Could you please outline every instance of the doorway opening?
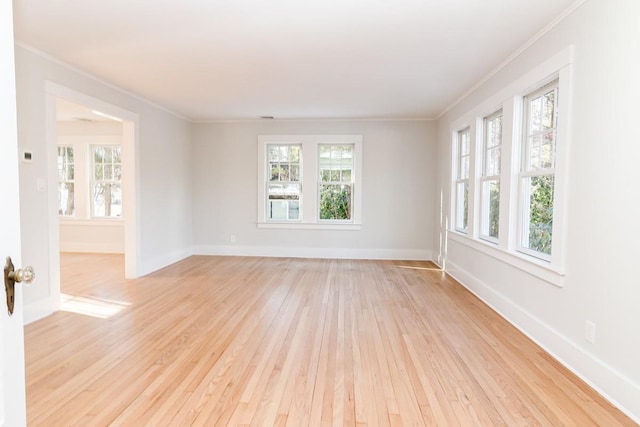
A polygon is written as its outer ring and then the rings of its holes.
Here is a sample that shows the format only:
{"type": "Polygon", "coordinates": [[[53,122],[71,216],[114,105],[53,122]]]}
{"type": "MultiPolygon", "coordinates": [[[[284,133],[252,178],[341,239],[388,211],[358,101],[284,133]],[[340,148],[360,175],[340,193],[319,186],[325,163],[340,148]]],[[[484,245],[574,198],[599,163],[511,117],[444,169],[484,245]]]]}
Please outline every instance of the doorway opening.
{"type": "Polygon", "coordinates": [[[47,158],[47,181],[49,278],[47,298],[34,305],[33,309],[25,312],[26,324],[59,310],[61,298],[60,285],[60,250],[65,248],[77,251],[119,252],[124,254],[124,274],[127,279],[139,277],[139,261],[138,234],[139,224],[137,204],[138,170],[136,166],[139,122],[138,115],[112,104],[51,82],[46,82],[47,158]],[[79,151],[72,154],[70,150],[59,150],[61,141],[67,149],[78,143],[79,151]],[[65,175],[59,170],[59,155],[68,162],[63,167],[65,175]],[[65,214],[73,213],[75,217],[73,223],[66,214],[61,216],[61,211],[65,214]],[[75,182],[77,172],[81,172],[81,181],[75,182]],[[95,135],[85,138],[88,128],[95,135]],[[93,141],[88,144],[79,144],[82,139],[93,141]],[[65,223],[67,229],[61,230],[61,223],[65,223]],[[107,236],[110,240],[101,239],[100,235],[107,236]],[[121,184],[115,183],[115,178],[119,178],[121,184]]]}

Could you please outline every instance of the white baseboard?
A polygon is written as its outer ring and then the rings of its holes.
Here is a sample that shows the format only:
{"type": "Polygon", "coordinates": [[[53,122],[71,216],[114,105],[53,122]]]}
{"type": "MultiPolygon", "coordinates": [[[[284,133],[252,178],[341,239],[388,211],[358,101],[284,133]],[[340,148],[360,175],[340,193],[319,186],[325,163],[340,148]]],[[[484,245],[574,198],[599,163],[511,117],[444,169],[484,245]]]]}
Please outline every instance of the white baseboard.
{"type": "Polygon", "coordinates": [[[124,254],[124,247],[120,244],[107,244],[100,242],[66,242],[60,241],[60,251],[65,252],[90,253],[119,254],[124,254]]]}
{"type": "Polygon", "coordinates": [[[210,245],[194,246],[194,254],[199,255],[240,256],[281,257],[304,258],[324,258],[347,259],[381,259],[404,260],[431,260],[432,254],[431,250],[395,249],[364,249],[342,248],[322,248],[300,247],[282,247],[223,245],[216,246],[210,245]]]}
{"type": "Polygon", "coordinates": [[[447,260],[447,273],[519,330],[535,342],[547,352],[636,422],[640,424],[640,386],[607,364],[568,339],[557,331],[517,305],[512,301],[469,273],[462,267],[447,260]]]}

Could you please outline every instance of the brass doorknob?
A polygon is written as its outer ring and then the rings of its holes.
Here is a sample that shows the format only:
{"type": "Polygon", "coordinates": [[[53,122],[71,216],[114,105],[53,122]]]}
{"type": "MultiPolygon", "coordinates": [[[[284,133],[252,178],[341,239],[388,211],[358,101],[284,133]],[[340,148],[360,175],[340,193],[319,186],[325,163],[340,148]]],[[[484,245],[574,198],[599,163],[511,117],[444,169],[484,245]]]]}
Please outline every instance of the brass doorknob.
{"type": "Polygon", "coordinates": [[[4,267],[4,279],[6,295],[6,299],[9,315],[13,314],[15,300],[15,283],[23,282],[26,284],[30,284],[35,278],[35,273],[33,267],[26,267],[22,269],[15,270],[14,266],[10,257],[7,257],[5,266],[4,267]]]}

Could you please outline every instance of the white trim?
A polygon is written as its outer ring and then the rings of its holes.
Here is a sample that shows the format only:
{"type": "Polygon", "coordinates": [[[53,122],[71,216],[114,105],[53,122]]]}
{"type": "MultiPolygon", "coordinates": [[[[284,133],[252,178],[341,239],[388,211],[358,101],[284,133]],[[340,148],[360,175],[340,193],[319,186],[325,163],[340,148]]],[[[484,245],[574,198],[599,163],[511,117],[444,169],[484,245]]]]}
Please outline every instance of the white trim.
{"type": "Polygon", "coordinates": [[[474,128],[468,124],[461,128],[452,128],[452,185],[450,198],[451,202],[452,228],[457,232],[467,234],[473,234],[473,221],[472,208],[474,205],[469,197],[473,194],[471,177],[475,175],[475,158],[474,154],[476,145],[474,142],[476,133],[474,128]],[[462,228],[458,227],[459,213],[464,217],[464,211],[461,211],[458,205],[458,186],[461,184],[466,184],[467,192],[467,219],[466,228],[462,228]],[[461,135],[468,134],[468,153],[464,155],[460,154],[461,135]],[[461,178],[461,172],[460,170],[462,157],[467,157],[469,160],[468,169],[466,178],[461,178]]]}
{"type": "MultiPolygon", "coordinates": [[[[477,126],[471,126],[471,135],[472,153],[476,153],[476,158],[472,159],[470,175],[475,178],[469,183],[469,212],[467,236],[480,244],[472,247],[482,250],[486,247],[476,231],[478,225],[479,213],[476,207],[479,195],[476,186],[478,180],[475,168],[480,166],[477,147],[482,126],[478,123],[485,117],[503,108],[503,130],[501,175],[500,232],[498,247],[489,254],[519,268],[558,286],[563,286],[563,271],[566,258],[564,241],[566,237],[566,188],[568,176],[568,165],[565,165],[570,141],[570,100],[572,96],[572,65],[574,58],[574,47],[569,45],[498,92],[450,123],[452,143],[452,176],[455,177],[458,131],[473,123],[477,126]],[[520,212],[518,202],[520,198],[520,159],[522,131],[522,102],[524,96],[557,79],[561,92],[559,96],[562,100],[559,104],[558,116],[566,121],[558,124],[556,165],[555,170],[555,201],[559,201],[557,209],[554,203],[554,234],[552,254],[547,262],[535,258],[539,254],[525,254],[519,248],[517,219],[520,212]],[[544,271],[555,272],[551,276],[544,271]],[[510,155],[511,164],[506,163],[510,155]],[[503,196],[509,198],[506,204],[503,196]]],[[[456,227],[456,214],[455,181],[451,181],[449,211],[453,220],[448,229],[452,237],[464,235],[456,227]]]]}
{"type": "MultiPolygon", "coordinates": [[[[469,236],[453,231],[448,232],[448,238],[485,254],[554,285],[560,287],[564,287],[565,272],[555,268],[549,263],[534,257],[516,252],[508,251],[493,243],[485,240],[474,239],[469,236]]],[[[449,262],[447,259],[447,266],[449,262]]]]}
{"type": "Polygon", "coordinates": [[[447,261],[447,273],[507,321],[528,337],[560,363],[584,381],[597,392],[637,423],[640,423],[640,385],[582,348],[577,344],[519,306],[453,262],[447,261]]]}
{"type": "MultiPolygon", "coordinates": [[[[126,95],[152,107],[156,108],[176,117],[191,122],[191,120],[165,107],[155,103],[139,95],[124,89],[108,81],[102,79],[55,57],[22,42],[16,41],[15,45],[71,71],[116,91],[126,95]]],[[[97,108],[95,109],[112,117],[123,118],[119,115],[111,114],[97,108]]]]}
{"type": "Polygon", "coordinates": [[[274,229],[291,229],[314,230],[338,230],[349,231],[362,229],[362,224],[346,223],[337,223],[327,222],[313,223],[291,222],[257,222],[257,228],[274,229]]]}
{"type": "Polygon", "coordinates": [[[121,218],[105,218],[83,219],[76,219],[73,217],[66,216],[68,217],[59,217],[59,225],[64,226],[93,226],[116,227],[120,228],[124,227],[124,220],[121,218]]]}
{"type": "MultiPolygon", "coordinates": [[[[140,249],[138,243],[140,239],[140,220],[137,207],[137,199],[140,184],[139,151],[139,116],[135,113],[112,104],[50,81],[45,81],[48,165],[49,171],[48,179],[50,183],[57,183],[56,159],[57,154],[56,109],[56,98],[61,98],[122,119],[122,149],[123,213],[125,233],[125,277],[131,279],[141,276],[140,261],[140,249]]],[[[49,251],[51,287],[59,291],[60,287],[59,232],[59,217],[56,209],[49,209],[49,251]]],[[[57,206],[57,185],[49,185],[49,206],[57,206]]]]}
{"type": "Polygon", "coordinates": [[[441,112],[436,116],[435,120],[439,120],[447,113],[460,103],[479,88],[513,61],[524,52],[532,46],[541,38],[553,29],[583,4],[587,0],[577,0],[560,14],[551,21],[542,29],[522,45],[502,62],[481,79],[441,112]]]}
{"type": "Polygon", "coordinates": [[[432,251],[419,249],[377,249],[367,248],[363,249],[351,248],[328,248],[267,246],[205,245],[201,245],[194,248],[194,255],[227,256],[247,256],[270,257],[303,258],[344,259],[365,259],[388,260],[432,260],[432,251]]]}
{"type": "MultiPolygon", "coordinates": [[[[89,143],[86,147],[87,160],[88,166],[85,170],[87,172],[84,178],[84,182],[88,184],[86,191],[89,197],[89,207],[88,218],[100,220],[105,219],[109,220],[122,218],[123,211],[120,216],[96,215],[95,194],[94,192],[96,184],[119,185],[121,193],[123,182],[122,175],[119,180],[114,179],[108,180],[109,179],[96,180],[96,150],[99,149],[108,147],[111,149],[116,148],[120,150],[120,161],[119,165],[122,171],[123,166],[122,153],[123,149],[121,144],[95,144],[89,143]]],[[[106,164],[112,166],[114,170],[117,163],[110,161],[109,163],[102,163],[102,168],[106,164]]]]}
{"type": "Polygon", "coordinates": [[[228,118],[201,120],[192,120],[193,123],[201,123],[205,124],[210,123],[267,123],[280,122],[301,123],[310,122],[308,123],[343,122],[399,122],[434,121],[438,118],[422,117],[399,117],[395,118],[391,117],[369,117],[361,118],[363,117],[345,118],[329,117],[327,118],[282,118],[266,119],[232,118],[228,118]]]}
{"type": "MultiPolygon", "coordinates": [[[[559,51],[555,54],[508,85],[466,112],[456,119],[451,122],[451,130],[460,130],[475,122],[477,117],[484,117],[500,109],[508,101],[513,100],[514,96],[527,94],[553,80],[553,76],[557,74],[574,62],[575,49],[573,45],[569,45],[559,51]]],[[[560,96],[565,97],[563,87],[563,92],[560,96]]]]}
{"type": "Polygon", "coordinates": [[[257,196],[257,220],[258,228],[322,228],[317,225],[336,226],[340,229],[359,230],[362,223],[362,172],[363,168],[362,141],[362,135],[350,134],[330,134],[304,135],[296,134],[270,135],[258,135],[257,196]],[[319,180],[318,165],[319,152],[318,147],[322,144],[354,144],[353,183],[352,219],[348,221],[330,221],[318,219],[318,185],[319,180]],[[266,152],[268,144],[292,144],[301,145],[301,177],[302,191],[300,201],[300,220],[290,221],[272,221],[267,219],[267,199],[266,195],[267,175],[267,156],[266,152]],[[261,226],[264,224],[273,224],[273,227],[261,226]],[[351,228],[340,227],[346,225],[356,226],[351,228]]]}
{"type": "Polygon", "coordinates": [[[60,243],[60,251],[63,252],[93,253],[112,254],[123,254],[124,252],[122,244],[115,243],[95,242],[68,242],[61,240],[60,243]]]}

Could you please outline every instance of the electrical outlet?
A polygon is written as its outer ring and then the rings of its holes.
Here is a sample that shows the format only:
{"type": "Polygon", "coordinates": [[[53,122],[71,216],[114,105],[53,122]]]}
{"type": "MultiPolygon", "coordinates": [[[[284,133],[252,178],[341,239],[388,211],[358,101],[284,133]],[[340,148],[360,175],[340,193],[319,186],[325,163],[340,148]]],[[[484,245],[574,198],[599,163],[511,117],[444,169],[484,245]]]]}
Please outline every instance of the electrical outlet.
{"type": "Polygon", "coordinates": [[[232,243],[236,243],[237,239],[235,234],[231,234],[230,237],[230,242],[232,243]]]}
{"type": "Polygon", "coordinates": [[[591,322],[592,321],[585,320],[584,337],[586,341],[592,344],[595,344],[595,323],[591,322]]]}

